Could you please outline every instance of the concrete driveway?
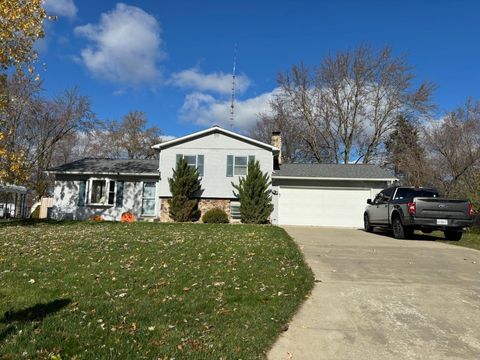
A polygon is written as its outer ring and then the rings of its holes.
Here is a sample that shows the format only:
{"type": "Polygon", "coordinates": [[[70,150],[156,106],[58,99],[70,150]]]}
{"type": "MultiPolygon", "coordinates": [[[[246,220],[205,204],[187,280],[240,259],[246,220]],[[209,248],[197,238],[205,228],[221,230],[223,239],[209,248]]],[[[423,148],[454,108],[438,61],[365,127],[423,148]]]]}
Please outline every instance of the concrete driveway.
{"type": "Polygon", "coordinates": [[[288,330],[282,334],[267,356],[270,360],[285,359],[370,359],[480,359],[480,251],[424,240],[396,240],[385,234],[369,234],[360,230],[304,227],[286,227],[287,231],[299,244],[317,280],[311,296],[304,304],[292,321],[288,330]]]}

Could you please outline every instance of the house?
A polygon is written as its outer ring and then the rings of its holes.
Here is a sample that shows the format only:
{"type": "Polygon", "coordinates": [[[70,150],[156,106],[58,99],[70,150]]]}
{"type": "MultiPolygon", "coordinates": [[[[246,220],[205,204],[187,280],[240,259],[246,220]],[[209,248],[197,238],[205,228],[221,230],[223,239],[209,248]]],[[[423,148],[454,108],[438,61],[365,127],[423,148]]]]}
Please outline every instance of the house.
{"type": "Polygon", "coordinates": [[[153,146],[158,152],[158,160],[119,160],[86,158],[48,170],[55,175],[53,217],[60,219],[87,219],[95,215],[101,215],[107,220],[119,220],[122,212],[131,211],[140,219],[158,219],[163,222],[171,220],[169,216],[168,200],[171,196],[168,181],[179,158],[183,158],[199,171],[202,188],[198,195],[201,213],[215,207],[223,209],[233,221],[239,218],[239,200],[233,194],[232,182],[237,183],[247,172],[247,164],[250,159],[258,160],[262,171],[271,175],[274,210],[270,218],[273,224],[361,227],[366,200],[396,180],[389,172],[373,165],[313,164],[280,164],[281,138],[279,133],[272,134],[272,144],[268,144],[219,127],[215,126],[204,130],[153,146]]]}

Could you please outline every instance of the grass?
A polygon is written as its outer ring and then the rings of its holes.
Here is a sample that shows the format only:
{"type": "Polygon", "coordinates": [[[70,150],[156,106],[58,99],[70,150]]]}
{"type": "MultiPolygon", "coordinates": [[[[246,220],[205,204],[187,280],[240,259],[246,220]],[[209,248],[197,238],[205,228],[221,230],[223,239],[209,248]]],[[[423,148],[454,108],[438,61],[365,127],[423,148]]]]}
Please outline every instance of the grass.
{"type": "Polygon", "coordinates": [[[443,242],[455,245],[467,247],[472,248],[479,250],[480,250],[480,229],[470,229],[465,232],[464,233],[461,240],[459,241],[445,241],[442,233],[434,234],[441,238],[439,240],[443,242]]]}
{"type": "Polygon", "coordinates": [[[0,359],[29,358],[52,359],[261,359],[312,288],[313,277],[299,250],[283,229],[271,226],[137,223],[132,224],[79,222],[61,223],[0,223],[0,359]]]}

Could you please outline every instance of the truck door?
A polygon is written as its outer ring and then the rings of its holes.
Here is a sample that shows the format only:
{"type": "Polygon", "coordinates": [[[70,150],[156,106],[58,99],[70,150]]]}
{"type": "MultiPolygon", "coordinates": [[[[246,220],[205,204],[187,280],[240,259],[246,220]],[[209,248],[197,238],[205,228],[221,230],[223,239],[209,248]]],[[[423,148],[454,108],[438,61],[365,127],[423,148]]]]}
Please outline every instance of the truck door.
{"type": "Polygon", "coordinates": [[[376,224],[380,223],[380,216],[381,212],[380,208],[383,204],[384,192],[385,190],[377,194],[368,210],[370,218],[370,222],[376,224]]]}
{"type": "Polygon", "coordinates": [[[388,188],[381,193],[383,193],[382,202],[379,206],[378,212],[379,218],[378,223],[383,224],[389,224],[389,204],[391,200],[395,190],[395,188],[388,188]]]}

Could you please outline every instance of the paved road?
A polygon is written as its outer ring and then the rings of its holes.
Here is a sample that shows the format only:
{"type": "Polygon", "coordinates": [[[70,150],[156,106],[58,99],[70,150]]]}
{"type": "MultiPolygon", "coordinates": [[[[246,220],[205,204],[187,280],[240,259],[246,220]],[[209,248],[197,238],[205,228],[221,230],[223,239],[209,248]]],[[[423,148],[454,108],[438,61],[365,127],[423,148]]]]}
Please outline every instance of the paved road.
{"type": "Polygon", "coordinates": [[[360,230],[304,227],[285,227],[304,251],[306,259],[318,280],[311,295],[294,318],[288,330],[282,334],[267,356],[271,360],[283,359],[314,360],[325,359],[480,359],[480,251],[424,240],[396,240],[385,234],[369,234],[360,230]]]}

